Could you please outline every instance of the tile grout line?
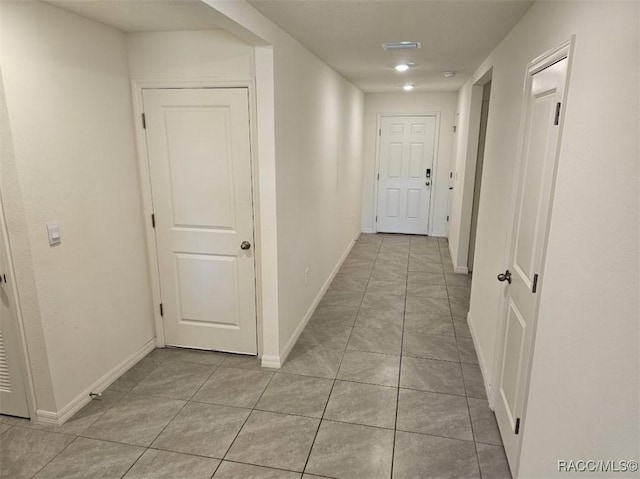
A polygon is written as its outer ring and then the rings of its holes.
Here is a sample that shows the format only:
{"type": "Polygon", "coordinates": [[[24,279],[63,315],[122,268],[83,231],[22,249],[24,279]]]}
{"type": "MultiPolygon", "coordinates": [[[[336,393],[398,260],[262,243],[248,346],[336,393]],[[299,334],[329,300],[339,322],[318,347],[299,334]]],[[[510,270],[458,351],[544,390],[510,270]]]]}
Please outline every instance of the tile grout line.
{"type": "MultiPolygon", "coordinates": [[[[462,362],[460,362],[461,373],[463,380],[463,385],[465,393],[465,400],[467,407],[467,411],[469,415],[469,421],[475,453],[476,463],[478,467],[478,472],[480,477],[482,478],[482,472],[481,470],[475,433],[474,427],[469,401],[469,397],[467,393],[467,389],[464,380],[464,375],[462,369],[462,362]]],[[[451,315],[452,322],[454,323],[454,332],[456,344],[456,349],[460,358],[460,352],[458,344],[458,334],[455,328],[455,322],[453,318],[453,312],[451,306],[451,298],[449,294],[449,283],[446,278],[446,273],[445,276],[445,283],[447,292],[449,307],[451,315]]],[[[444,260],[443,265],[444,267],[444,260]]]]}
{"type": "MultiPolygon", "coordinates": [[[[152,445],[175,419],[186,407],[197,393],[201,390],[204,385],[220,367],[221,363],[214,366],[212,371],[202,383],[190,397],[189,399],[183,400],[185,401],[181,408],[176,413],[165,425],[156,436],[152,439],[148,445],[144,447],[144,451],[142,453],[127,470],[121,477],[121,479],[125,477],[129,472],[138,462],[143,455],[150,449],[152,445]]],[[[173,398],[162,398],[176,400],[173,398]]],[[[153,397],[157,397],[159,396],[148,395],[153,397]]],[[[153,370],[157,369],[160,365],[159,365],[153,370]]],[[[141,380],[138,385],[142,383],[141,380]]],[[[162,449],[157,449],[162,451],[162,449]]],[[[135,389],[135,387],[131,390],[135,389]]],[[[129,394],[131,394],[130,390],[129,394]]]]}
{"type": "Polygon", "coordinates": [[[48,461],[39,469],[30,477],[33,478],[47,467],[61,454],[75,442],[81,437],[77,436],[71,441],[63,448],[48,461]]]}
{"type": "MultiPolygon", "coordinates": [[[[135,447],[135,445],[110,440],[86,437],[84,433],[116,406],[127,398],[136,395],[133,391],[166,361],[178,361],[186,363],[207,364],[190,361],[186,361],[179,359],[165,359],[159,361],[158,365],[156,366],[139,381],[137,381],[135,386],[127,391],[121,391],[114,389],[117,393],[122,393],[121,397],[114,401],[88,425],[78,433],[69,433],[50,431],[46,429],[30,428],[26,426],[17,426],[18,428],[36,430],[44,432],[52,432],[58,434],[64,434],[74,438],[69,443],[43,466],[35,473],[37,474],[47,467],[68,448],[80,438],[84,438],[94,440],[135,447]]],[[[303,475],[305,472],[322,423],[324,421],[334,422],[346,424],[358,424],[345,421],[326,419],[325,416],[329,401],[335,386],[341,366],[348,351],[347,347],[356,327],[357,319],[362,307],[366,295],[373,276],[373,270],[384,250],[385,238],[376,245],[376,256],[373,262],[373,267],[367,278],[364,292],[357,309],[354,322],[350,327],[349,334],[334,376],[332,380],[332,384],[320,418],[316,430],[302,473],[303,475]]],[[[413,240],[413,236],[409,237],[407,269],[404,280],[405,287],[404,304],[400,342],[399,364],[396,400],[395,419],[393,430],[394,433],[391,464],[392,475],[395,464],[395,451],[396,437],[398,430],[398,423],[399,401],[401,376],[402,362],[405,357],[404,352],[404,342],[406,321],[408,293],[407,293],[409,277],[411,268],[410,264],[413,240]]],[[[138,457],[122,476],[126,476],[139,460],[149,449],[154,450],[163,451],[165,450],[152,447],[153,442],[157,439],[185,408],[190,403],[198,404],[223,405],[212,403],[201,403],[194,400],[195,396],[218,370],[222,367],[224,367],[225,359],[221,363],[211,366],[215,366],[208,376],[190,397],[167,423],[151,442],[150,446],[138,446],[142,451],[138,457]]],[[[272,374],[260,395],[258,399],[250,410],[249,414],[240,427],[233,440],[227,449],[223,457],[219,462],[212,474],[211,477],[215,476],[225,458],[231,449],[254,411],[263,411],[257,407],[258,403],[269,387],[277,373],[272,374]]],[[[482,475],[478,453],[478,442],[475,437],[473,421],[471,419],[470,403],[469,401],[470,397],[467,392],[463,373],[464,396],[461,395],[431,391],[437,394],[449,395],[460,397],[465,397],[472,433],[472,439],[476,455],[476,461],[478,465],[478,471],[482,475]]],[[[457,298],[450,297],[450,288],[456,285],[450,285],[447,279],[447,274],[444,272],[443,249],[439,249],[440,253],[440,260],[443,267],[443,273],[449,308],[449,315],[453,323],[453,312],[451,308],[452,301],[459,302],[465,302],[457,298]]],[[[456,342],[456,348],[458,355],[458,360],[454,361],[441,359],[416,357],[422,359],[426,359],[434,361],[452,362],[460,364],[462,370],[462,365],[468,363],[460,361],[460,350],[458,347],[457,338],[467,337],[465,336],[459,336],[454,326],[454,333],[453,337],[456,342]]],[[[271,466],[263,466],[231,460],[227,461],[272,469],[286,471],[290,471],[289,469],[276,468],[271,466]]],[[[369,384],[386,387],[395,387],[371,383],[366,383],[345,379],[345,382],[361,384],[369,384]]],[[[416,434],[451,439],[455,439],[450,437],[424,433],[416,433],[416,434]]],[[[390,356],[397,356],[397,355],[386,353],[382,353],[375,351],[363,351],[363,352],[379,354],[390,356]]],[[[176,399],[167,396],[148,394],[148,396],[170,399],[176,399]]],[[[200,456],[196,454],[186,453],[179,453],[186,455],[214,459],[208,456],[200,456]]],[[[391,429],[362,424],[362,426],[386,430],[391,429]]],[[[388,252],[394,255],[394,243],[390,243],[391,248],[388,252]]],[[[296,376],[313,377],[317,376],[302,375],[293,373],[281,373],[284,374],[292,374],[296,376]]],[[[278,413],[285,415],[308,417],[303,415],[284,413],[278,413]]],[[[15,426],[8,424],[7,431],[15,426]]],[[[385,329],[383,328],[364,328],[367,329],[385,329]]],[[[397,250],[404,248],[401,244],[397,250]]],[[[246,410],[250,409],[243,407],[237,407],[246,410]]],[[[433,336],[449,336],[447,335],[432,335],[433,336]]],[[[235,369],[248,369],[239,367],[235,369]]],[[[274,413],[277,411],[264,411],[274,413]]],[[[291,471],[292,472],[300,473],[300,471],[291,471]]],[[[370,243],[362,243],[367,246],[370,243]]],[[[415,391],[423,391],[420,388],[415,391]]],[[[478,364],[471,362],[467,364],[478,364]]],[[[423,333],[430,336],[430,333],[423,333]]],[[[326,348],[329,349],[338,349],[336,348],[326,348]]],[[[379,265],[383,265],[382,261],[379,265]]],[[[323,346],[316,346],[320,348],[323,346]]]]}
{"type": "MultiPolygon", "coordinates": [[[[347,347],[352,334],[354,326],[352,325],[342,356],[338,364],[335,375],[332,381],[332,385],[330,390],[317,426],[311,446],[303,467],[302,474],[303,476],[306,470],[321,426],[324,419],[325,413],[333,391],[342,363],[347,352],[347,347]]],[[[371,272],[367,280],[367,284],[365,287],[365,291],[358,307],[356,314],[356,321],[365,296],[373,272],[371,272]]],[[[374,261],[374,268],[375,266],[375,259],[374,261]]],[[[355,320],[353,324],[355,325],[355,320]]]]}
{"type": "Polygon", "coordinates": [[[407,270],[405,278],[405,298],[403,316],[401,333],[400,352],[398,375],[395,412],[395,416],[391,460],[391,466],[390,477],[393,478],[395,462],[395,456],[396,442],[398,429],[397,429],[399,405],[399,401],[401,381],[402,363],[404,344],[405,324],[407,301],[408,278],[410,266],[411,242],[411,238],[409,238],[409,261],[407,264],[407,270]]]}
{"type": "MultiPolygon", "coordinates": [[[[227,448],[223,456],[220,460],[220,462],[214,473],[215,474],[230,451],[251,416],[255,410],[255,407],[263,396],[265,392],[273,380],[276,373],[271,373],[271,376],[268,382],[265,386],[258,398],[250,409],[250,411],[246,418],[238,430],[232,441],[227,448]]],[[[243,409],[249,409],[248,407],[243,409]]]]}

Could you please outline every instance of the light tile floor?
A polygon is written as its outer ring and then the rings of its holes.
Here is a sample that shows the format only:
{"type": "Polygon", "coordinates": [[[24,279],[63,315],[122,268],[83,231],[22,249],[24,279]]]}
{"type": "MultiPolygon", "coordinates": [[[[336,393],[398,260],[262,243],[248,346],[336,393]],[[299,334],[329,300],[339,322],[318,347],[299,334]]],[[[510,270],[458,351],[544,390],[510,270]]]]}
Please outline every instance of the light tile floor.
{"type": "Polygon", "coordinates": [[[306,478],[321,477],[363,479],[386,478],[510,478],[494,415],[489,411],[476,355],[465,319],[470,289],[470,277],[453,274],[445,239],[399,235],[362,235],[337,275],[281,371],[260,368],[255,358],[175,349],[160,349],[152,352],[106,390],[101,399],[93,401],[61,427],[34,425],[27,421],[0,415],[0,477],[5,478],[259,478],[306,478]]]}

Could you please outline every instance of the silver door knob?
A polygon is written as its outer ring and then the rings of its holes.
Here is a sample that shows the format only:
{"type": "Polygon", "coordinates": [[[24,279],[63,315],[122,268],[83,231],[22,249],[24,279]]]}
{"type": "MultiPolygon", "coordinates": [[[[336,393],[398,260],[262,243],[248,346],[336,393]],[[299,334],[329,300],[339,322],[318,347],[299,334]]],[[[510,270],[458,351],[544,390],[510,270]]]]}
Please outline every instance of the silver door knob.
{"type": "Polygon", "coordinates": [[[243,241],[240,246],[242,250],[249,250],[251,247],[251,243],[248,241],[243,241]]]}
{"type": "Polygon", "coordinates": [[[505,272],[497,275],[497,279],[501,282],[507,281],[510,285],[511,283],[511,274],[509,270],[507,269],[505,272]]]}

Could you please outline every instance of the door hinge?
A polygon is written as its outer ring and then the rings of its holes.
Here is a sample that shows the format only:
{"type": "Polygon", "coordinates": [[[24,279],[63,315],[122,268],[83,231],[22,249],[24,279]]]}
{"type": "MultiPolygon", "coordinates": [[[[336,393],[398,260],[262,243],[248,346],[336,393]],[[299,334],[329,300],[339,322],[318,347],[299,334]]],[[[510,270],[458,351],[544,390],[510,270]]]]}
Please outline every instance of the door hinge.
{"type": "Polygon", "coordinates": [[[448,222],[449,221],[449,217],[447,214],[446,221],[448,222]]]}
{"type": "Polygon", "coordinates": [[[377,180],[379,180],[379,172],[377,175],[377,180]]]}
{"type": "Polygon", "coordinates": [[[155,214],[151,214],[151,218],[152,226],[155,230],[156,225],[155,218],[155,214]]]}
{"type": "Polygon", "coordinates": [[[455,124],[453,127],[453,131],[455,134],[457,130],[457,126],[455,124]]]}
{"type": "Polygon", "coordinates": [[[536,293],[537,291],[538,274],[535,274],[533,279],[532,292],[532,293],[536,293]]]}
{"type": "Polygon", "coordinates": [[[141,115],[142,119],[142,123],[143,129],[146,129],[146,118],[145,113],[142,113],[141,115]]]}
{"type": "Polygon", "coordinates": [[[450,179],[452,179],[453,175],[453,172],[450,172],[450,177],[449,175],[450,179]]]}
{"type": "Polygon", "coordinates": [[[556,110],[555,115],[554,125],[559,125],[559,121],[561,108],[561,104],[559,101],[556,106],[556,110]]]}
{"type": "Polygon", "coordinates": [[[381,136],[381,129],[379,129],[379,136],[381,136]]]}
{"type": "Polygon", "coordinates": [[[378,217],[376,214],[375,221],[377,222],[378,221],[378,217]]]}
{"type": "Polygon", "coordinates": [[[519,434],[520,424],[520,418],[517,418],[516,420],[515,429],[514,433],[517,435],[519,434]]]}
{"type": "Polygon", "coordinates": [[[160,308],[160,314],[162,318],[163,315],[163,305],[161,302],[159,306],[160,308]]]}

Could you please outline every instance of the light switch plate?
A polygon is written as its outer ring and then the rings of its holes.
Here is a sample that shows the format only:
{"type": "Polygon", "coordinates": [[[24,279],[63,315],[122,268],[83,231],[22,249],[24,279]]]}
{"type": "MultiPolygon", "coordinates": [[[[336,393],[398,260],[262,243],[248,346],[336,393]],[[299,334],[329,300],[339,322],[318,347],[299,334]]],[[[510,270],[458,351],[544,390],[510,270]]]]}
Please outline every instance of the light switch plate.
{"type": "Polygon", "coordinates": [[[55,221],[46,223],[48,238],[50,246],[55,246],[61,244],[61,237],[60,228],[57,222],[55,221]]]}

